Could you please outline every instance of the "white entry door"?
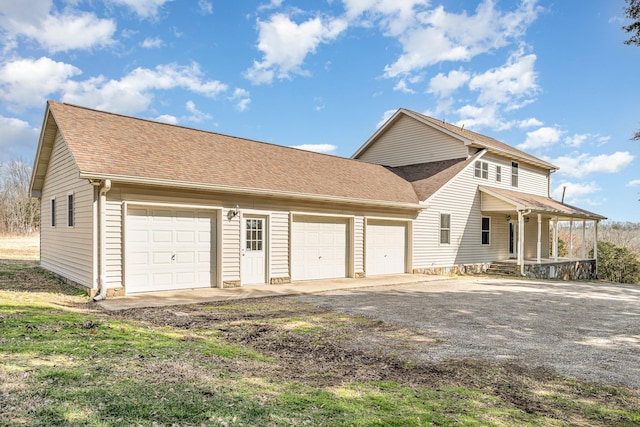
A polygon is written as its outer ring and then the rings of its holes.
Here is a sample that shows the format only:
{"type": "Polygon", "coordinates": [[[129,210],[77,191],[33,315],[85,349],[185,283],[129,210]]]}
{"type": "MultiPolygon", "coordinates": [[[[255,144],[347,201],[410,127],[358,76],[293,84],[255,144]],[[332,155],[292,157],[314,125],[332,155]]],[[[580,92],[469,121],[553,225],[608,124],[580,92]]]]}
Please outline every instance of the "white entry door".
{"type": "Polygon", "coordinates": [[[127,212],[125,232],[125,287],[127,293],[173,290],[210,287],[215,264],[215,247],[211,247],[215,240],[215,218],[210,212],[202,211],[140,206],[129,206],[127,212]]]}
{"type": "Polygon", "coordinates": [[[515,259],[519,256],[517,254],[518,250],[518,222],[512,220],[508,222],[509,232],[509,258],[515,259]]]}
{"type": "Polygon", "coordinates": [[[405,273],[406,233],[406,227],[405,223],[389,221],[368,221],[366,231],[366,276],[405,273]]]}
{"type": "Polygon", "coordinates": [[[266,235],[265,230],[265,218],[244,218],[245,236],[245,243],[242,252],[243,257],[242,284],[264,284],[266,281],[265,274],[266,254],[265,239],[266,235]]]}
{"type": "Polygon", "coordinates": [[[347,276],[347,220],[327,217],[298,217],[292,222],[291,272],[292,280],[304,280],[338,278],[343,278],[347,276]]]}

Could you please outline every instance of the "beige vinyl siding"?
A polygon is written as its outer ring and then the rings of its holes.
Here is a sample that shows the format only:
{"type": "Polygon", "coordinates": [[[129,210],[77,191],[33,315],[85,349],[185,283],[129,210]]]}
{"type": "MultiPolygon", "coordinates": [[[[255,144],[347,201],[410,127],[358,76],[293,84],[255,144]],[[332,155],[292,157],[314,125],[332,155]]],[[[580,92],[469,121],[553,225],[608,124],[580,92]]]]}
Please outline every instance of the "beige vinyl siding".
{"type": "Polygon", "coordinates": [[[481,211],[481,197],[477,188],[478,184],[474,175],[474,165],[471,164],[429,199],[426,202],[430,208],[421,213],[413,224],[413,269],[448,266],[485,262],[506,257],[508,249],[506,234],[508,230],[504,216],[498,215],[493,216],[481,211]],[[450,244],[440,244],[440,214],[450,214],[450,244]],[[482,216],[491,217],[491,245],[482,245],[482,216]]]}
{"type": "Polygon", "coordinates": [[[276,211],[271,213],[271,233],[270,237],[271,245],[271,277],[280,278],[289,277],[289,217],[288,212],[282,211],[276,211]]]}
{"type": "Polygon", "coordinates": [[[511,187],[511,165],[512,159],[492,154],[487,154],[482,157],[480,161],[488,163],[489,169],[489,174],[488,179],[478,178],[474,176],[474,182],[480,185],[511,190],[548,197],[548,193],[549,171],[538,167],[521,162],[519,162],[519,170],[518,187],[511,187]],[[500,182],[496,182],[496,167],[501,166],[501,172],[502,178],[500,182]]]}
{"type": "Polygon", "coordinates": [[[499,211],[511,214],[514,211],[515,207],[511,204],[492,196],[487,194],[481,194],[481,208],[483,212],[490,211],[494,212],[499,211]]]}
{"type": "MultiPolygon", "coordinates": [[[[537,222],[537,214],[528,215],[529,222],[525,224],[525,246],[524,255],[526,259],[535,259],[537,256],[537,231],[538,227],[537,222]]],[[[549,220],[542,217],[541,230],[541,258],[548,258],[550,249],[549,228],[549,220]]]]}
{"type": "MultiPolygon", "coordinates": [[[[221,236],[221,248],[222,266],[221,277],[223,281],[233,281],[240,280],[240,223],[238,215],[230,220],[226,214],[238,204],[241,213],[246,211],[252,214],[270,216],[270,275],[269,279],[290,278],[289,263],[289,219],[292,212],[303,214],[335,215],[354,219],[354,241],[355,271],[360,272],[364,270],[363,228],[364,214],[374,217],[383,217],[391,219],[409,220],[414,217],[410,214],[400,214],[395,210],[367,209],[322,203],[305,203],[267,198],[257,198],[190,191],[119,185],[115,182],[111,191],[107,193],[108,205],[107,232],[107,287],[118,287],[123,285],[123,231],[123,203],[134,203],[166,204],[216,210],[222,208],[218,229],[221,236]]],[[[218,279],[214,276],[214,282],[216,287],[218,279]]]]}
{"type": "Polygon", "coordinates": [[[240,281],[241,238],[240,231],[241,225],[238,217],[228,218],[229,207],[222,210],[222,279],[223,283],[229,281],[240,281]]]}
{"type": "Polygon", "coordinates": [[[354,274],[362,273],[365,271],[364,266],[364,228],[365,218],[361,216],[356,216],[354,219],[354,274]]]}
{"type": "Polygon", "coordinates": [[[118,200],[112,200],[109,198],[117,196],[118,190],[112,193],[108,193],[108,197],[106,205],[106,228],[105,232],[106,250],[105,256],[106,260],[106,282],[109,287],[119,287],[123,285],[123,279],[124,275],[123,268],[123,256],[122,252],[123,242],[121,238],[123,231],[123,208],[122,203],[118,200]]]}
{"type": "Polygon", "coordinates": [[[440,131],[425,125],[410,117],[402,116],[371,146],[359,156],[359,160],[371,163],[380,164],[394,167],[398,166],[467,157],[469,151],[462,142],[440,131]]]}
{"type": "Polygon", "coordinates": [[[94,208],[94,187],[86,180],[78,179],[79,172],[66,143],[59,132],[54,142],[50,161],[43,185],[41,211],[41,266],[70,280],[88,288],[93,287],[96,267],[93,260],[93,252],[94,232],[93,228],[94,208]],[[74,196],[74,227],[67,227],[67,198],[72,192],[74,196]],[[50,201],[54,196],[56,201],[56,228],[51,227],[51,206],[50,201]]]}

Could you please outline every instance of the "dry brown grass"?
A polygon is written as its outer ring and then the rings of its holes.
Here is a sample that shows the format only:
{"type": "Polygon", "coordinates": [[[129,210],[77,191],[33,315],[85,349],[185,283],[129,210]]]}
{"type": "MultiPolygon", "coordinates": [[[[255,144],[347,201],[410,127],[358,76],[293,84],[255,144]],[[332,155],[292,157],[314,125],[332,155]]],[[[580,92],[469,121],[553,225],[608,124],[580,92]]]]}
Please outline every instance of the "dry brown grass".
{"type": "Polygon", "coordinates": [[[0,259],[11,260],[39,260],[40,252],[40,237],[38,233],[27,236],[10,236],[0,235],[0,259]]]}

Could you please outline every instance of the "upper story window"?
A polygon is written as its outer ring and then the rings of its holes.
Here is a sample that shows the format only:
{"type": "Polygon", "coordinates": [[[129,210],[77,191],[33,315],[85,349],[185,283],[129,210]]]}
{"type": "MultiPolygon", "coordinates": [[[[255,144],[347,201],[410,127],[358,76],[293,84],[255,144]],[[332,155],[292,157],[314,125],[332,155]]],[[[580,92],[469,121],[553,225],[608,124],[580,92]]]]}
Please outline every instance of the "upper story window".
{"type": "Polygon", "coordinates": [[[514,187],[518,187],[519,169],[519,164],[516,162],[512,162],[511,171],[511,186],[514,187]]]}
{"type": "Polygon", "coordinates": [[[74,203],[75,199],[73,193],[71,193],[67,195],[67,226],[70,227],[74,227],[75,221],[74,203]]]}
{"type": "Polygon", "coordinates": [[[476,161],[475,164],[475,171],[474,173],[476,178],[488,179],[488,162],[476,161]]]}
{"type": "Polygon", "coordinates": [[[495,178],[496,182],[501,182],[501,166],[496,166],[496,173],[495,178]]]}
{"type": "Polygon", "coordinates": [[[450,218],[450,214],[440,214],[440,244],[450,244],[450,233],[451,229],[450,218]]]}
{"type": "Polygon", "coordinates": [[[51,197],[50,202],[50,221],[51,227],[56,227],[56,199],[51,197]]]}

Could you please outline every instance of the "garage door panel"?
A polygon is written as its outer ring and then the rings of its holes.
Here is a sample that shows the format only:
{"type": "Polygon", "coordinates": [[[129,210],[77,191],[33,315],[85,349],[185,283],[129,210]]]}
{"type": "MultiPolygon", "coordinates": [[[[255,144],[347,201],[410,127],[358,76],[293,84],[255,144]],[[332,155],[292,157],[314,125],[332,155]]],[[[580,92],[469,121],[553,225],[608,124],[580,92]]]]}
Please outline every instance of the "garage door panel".
{"type": "Polygon", "coordinates": [[[216,240],[211,236],[215,231],[215,217],[209,213],[198,211],[175,210],[129,207],[127,214],[125,250],[125,285],[128,293],[207,287],[211,286],[212,270],[212,251],[211,242],[216,240]]]}
{"type": "Polygon", "coordinates": [[[347,273],[347,221],[343,219],[329,218],[318,218],[303,217],[294,220],[292,234],[292,280],[307,280],[346,277],[347,273]]]}
{"type": "Polygon", "coordinates": [[[405,272],[406,248],[406,223],[387,221],[371,221],[367,223],[366,236],[366,274],[369,275],[397,274],[405,272]]]}

